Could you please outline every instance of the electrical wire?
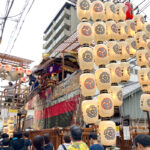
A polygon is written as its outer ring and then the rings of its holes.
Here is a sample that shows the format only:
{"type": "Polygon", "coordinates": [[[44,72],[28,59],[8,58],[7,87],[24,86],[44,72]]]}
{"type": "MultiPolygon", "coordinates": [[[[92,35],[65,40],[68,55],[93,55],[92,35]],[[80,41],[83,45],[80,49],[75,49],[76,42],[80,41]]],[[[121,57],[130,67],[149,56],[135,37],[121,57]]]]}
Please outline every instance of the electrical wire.
{"type": "Polygon", "coordinates": [[[17,40],[19,35],[24,23],[26,18],[32,7],[35,1],[36,0],[33,0],[26,14],[25,15],[23,20],[21,24],[17,34],[10,49],[9,52],[10,54],[15,44],[16,40],[17,40]]]}
{"type": "Polygon", "coordinates": [[[141,13],[142,12],[150,6],[150,1],[148,1],[148,3],[141,9],[139,13],[141,13]]]}

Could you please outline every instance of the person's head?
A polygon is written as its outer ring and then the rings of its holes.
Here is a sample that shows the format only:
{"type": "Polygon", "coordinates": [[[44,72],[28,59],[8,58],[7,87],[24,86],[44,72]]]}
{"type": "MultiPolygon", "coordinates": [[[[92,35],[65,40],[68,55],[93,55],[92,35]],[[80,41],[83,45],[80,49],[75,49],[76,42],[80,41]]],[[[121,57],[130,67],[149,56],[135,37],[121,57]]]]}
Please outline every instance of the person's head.
{"type": "Polygon", "coordinates": [[[142,134],[138,135],[137,135],[134,142],[135,142],[135,147],[136,145],[137,150],[143,150],[149,148],[150,150],[150,136],[142,134]]]}
{"type": "Polygon", "coordinates": [[[43,136],[38,135],[34,137],[33,140],[33,144],[36,149],[39,149],[43,147],[44,145],[44,140],[43,136]]]}
{"type": "Polygon", "coordinates": [[[9,138],[4,138],[2,142],[3,147],[4,146],[8,146],[10,142],[9,138]]]}
{"type": "Polygon", "coordinates": [[[21,139],[23,136],[22,132],[18,132],[14,134],[16,138],[17,137],[19,139],[21,139]]]}
{"type": "Polygon", "coordinates": [[[49,144],[50,142],[50,137],[48,133],[44,134],[43,138],[44,137],[45,144],[49,144]]]}
{"type": "Polygon", "coordinates": [[[13,86],[13,83],[12,82],[8,82],[9,86],[13,86]]]}
{"type": "Polygon", "coordinates": [[[29,132],[24,132],[24,136],[25,138],[29,138],[29,132]]]}
{"type": "Polygon", "coordinates": [[[69,134],[65,133],[63,136],[64,143],[71,143],[71,138],[69,134]]]}
{"type": "Polygon", "coordinates": [[[94,140],[95,141],[97,141],[97,134],[94,132],[90,132],[89,139],[93,145],[94,140]]]}
{"type": "Polygon", "coordinates": [[[71,136],[73,141],[81,141],[82,139],[82,131],[80,127],[81,126],[77,126],[75,125],[71,127],[70,130],[71,136]]]}
{"type": "Polygon", "coordinates": [[[10,136],[8,134],[4,133],[0,136],[3,138],[8,138],[10,136]]]}

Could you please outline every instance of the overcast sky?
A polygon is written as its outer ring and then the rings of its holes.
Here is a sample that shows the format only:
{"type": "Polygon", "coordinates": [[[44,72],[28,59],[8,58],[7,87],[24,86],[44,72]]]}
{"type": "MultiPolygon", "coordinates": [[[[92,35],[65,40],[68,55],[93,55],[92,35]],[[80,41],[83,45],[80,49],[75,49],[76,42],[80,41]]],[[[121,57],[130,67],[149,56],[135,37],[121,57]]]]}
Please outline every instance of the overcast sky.
{"type": "MultiPolygon", "coordinates": [[[[13,49],[12,50],[11,54],[17,56],[27,58],[35,61],[35,63],[31,66],[38,63],[42,58],[42,53],[45,51],[42,49],[43,41],[43,33],[46,28],[58,12],[65,2],[67,0],[35,0],[35,1],[23,25],[22,29],[13,49]]],[[[8,44],[8,40],[11,32],[15,24],[15,22],[11,21],[8,20],[4,33],[2,44],[0,46],[0,52],[4,52],[8,44]]],[[[11,15],[15,15],[15,14],[19,13],[26,1],[24,0],[15,0],[11,13],[11,15]]],[[[2,0],[0,3],[1,7],[0,6],[1,10],[0,12],[1,16],[3,15],[4,11],[4,4],[2,5],[1,6],[2,2],[6,4],[6,0],[2,0]]]]}

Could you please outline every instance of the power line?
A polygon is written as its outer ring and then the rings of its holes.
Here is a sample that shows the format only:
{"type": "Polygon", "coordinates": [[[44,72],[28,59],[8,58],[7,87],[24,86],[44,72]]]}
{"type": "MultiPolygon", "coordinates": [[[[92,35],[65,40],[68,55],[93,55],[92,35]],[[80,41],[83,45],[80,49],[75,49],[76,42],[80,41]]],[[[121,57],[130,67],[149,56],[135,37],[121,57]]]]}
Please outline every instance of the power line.
{"type": "MultiPolygon", "coordinates": [[[[8,16],[10,12],[14,2],[14,0],[12,0],[11,4],[8,10],[6,17],[5,17],[3,25],[1,34],[0,39],[0,44],[2,40],[2,39],[5,26],[7,19],[8,16]]],[[[8,2],[8,1],[7,0],[7,2],[8,2]]]]}

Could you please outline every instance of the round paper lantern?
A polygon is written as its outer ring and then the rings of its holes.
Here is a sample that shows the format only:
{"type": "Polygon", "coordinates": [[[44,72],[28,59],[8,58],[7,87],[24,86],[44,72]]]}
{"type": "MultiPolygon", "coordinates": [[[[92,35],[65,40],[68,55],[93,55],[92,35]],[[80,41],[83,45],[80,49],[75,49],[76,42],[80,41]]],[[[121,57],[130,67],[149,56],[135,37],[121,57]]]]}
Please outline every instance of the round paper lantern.
{"type": "Polygon", "coordinates": [[[93,39],[92,28],[91,24],[87,22],[82,22],[78,25],[77,30],[78,36],[78,40],[81,46],[82,45],[86,45],[84,44],[89,45],[91,44],[93,39]]]}
{"type": "Polygon", "coordinates": [[[95,44],[96,43],[98,43],[106,41],[106,24],[103,22],[97,21],[99,22],[95,22],[92,27],[93,31],[93,36],[95,44]]]}
{"type": "Polygon", "coordinates": [[[136,33],[138,31],[144,30],[144,17],[140,14],[134,16],[135,25],[135,29],[136,33]]]}
{"type": "Polygon", "coordinates": [[[99,44],[95,46],[93,50],[95,51],[93,51],[95,64],[98,66],[103,65],[105,65],[109,63],[108,50],[106,45],[104,44],[99,44]]]}
{"type": "Polygon", "coordinates": [[[107,146],[111,146],[116,145],[116,126],[114,122],[112,121],[101,121],[99,124],[99,130],[98,130],[100,135],[101,143],[102,145],[107,146]]]}
{"type": "Polygon", "coordinates": [[[24,77],[22,77],[21,80],[22,83],[25,83],[26,82],[26,78],[24,77]]]}
{"type": "Polygon", "coordinates": [[[141,97],[140,102],[140,106],[141,110],[148,111],[150,111],[150,94],[142,94],[141,97]]]}
{"type": "Polygon", "coordinates": [[[111,85],[110,70],[107,68],[101,68],[97,69],[95,73],[96,81],[97,88],[101,91],[104,90],[108,90],[109,89],[111,85]]]}
{"type": "Polygon", "coordinates": [[[126,20],[126,23],[128,28],[128,32],[126,33],[128,33],[128,37],[134,37],[135,35],[135,26],[134,19],[130,20],[126,20]]]}
{"type": "Polygon", "coordinates": [[[126,23],[127,22],[119,22],[118,24],[117,22],[118,34],[117,39],[120,40],[125,40],[127,38],[128,34],[128,27],[126,23]]]}
{"type": "Polygon", "coordinates": [[[102,117],[112,117],[114,114],[114,103],[111,95],[109,94],[100,94],[97,98],[98,107],[99,115],[102,117]]]}
{"type": "Polygon", "coordinates": [[[105,14],[105,20],[113,20],[115,15],[116,10],[115,9],[115,4],[112,2],[106,2],[104,3],[105,7],[105,12],[106,16],[105,14]]]}
{"type": "Polygon", "coordinates": [[[48,59],[50,55],[49,53],[43,53],[42,56],[43,59],[48,59]]]}
{"type": "Polygon", "coordinates": [[[8,127],[4,127],[3,129],[3,133],[4,133],[8,134],[9,132],[9,131],[8,127]]]}
{"type": "Polygon", "coordinates": [[[122,74],[121,73],[121,69],[120,64],[116,63],[111,63],[107,65],[107,67],[110,71],[111,77],[111,82],[112,84],[115,83],[119,84],[121,82],[121,78],[122,74]]]}
{"type": "Polygon", "coordinates": [[[140,84],[142,85],[146,85],[150,84],[150,68],[141,68],[138,72],[138,79],[140,84]]]}
{"type": "Polygon", "coordinates": [[[113,21],[107,21],[106,24],[106,32],[107,40],[116,40],[118,35],[116,34],[118,33],[117,24],[113,21]]]}
{"type": "Polygon", "coordinates": [[[130,51],[130,56],[133,57],[136,53],[136,39],[134,38],[127,38],[126,41],[128,42],[130,51]]]}
{"type": "Polygon", "coordinates": [[[96,92],[95,78],[94,74],[89,73],[85,73],[81,75],[80,78],[80,82],[81,94],[86,97],[89,96],[94,96],[96,92]]]}
{"type": "Polygon", "coordinates": [[[8,127],[8,129],[10,133],[14,132],[14,125],[13,124],[9,124],[8,127]]]}
{"type": "Polygon", "coordinates": [[[115,41],[110,41],[107,43],[108,51],[109,61],[115,61],[120,60],[121,54],[118,43],[115,41]]]}
{"type": "Polygon", "coordinates": [[[110,87],[109,92],[112,96],[114,104],[114,106],[121,106],[123,103],[123,91],[121,86],[111,86],[111,89],[110,87]]]}
{"type": "Polygon", "coordinates": [[[144,25],[144,30],[146,34],[147,38],[150,38],[150,23],[146,22],[144,25]]]}
{"type": "Polygon", "coordinates": [[[84,48],[80,48],[79,52],[78,50],[78,55],[79,65],[81,70],[92,70],[94,66],[94,63],[93,52],[92,48],[88,47],[82,47],[84,48]]]}
{"type": "Polygon", "coordinates": [[[5,65],[4,67],[5,71],[9,72],[12,71],[12,66],[10,65],[5,65]]]}
{"type": "Polygon", "coordinates": [[[147,39],[146,48],[148,51],[149,56],[150,54],[150,39],[147,39]]]}
{"type": "Polygon", "coordinates": [[[32,74],[32,71],[29,69],[25,69],[24,73],[29,76],[30,75],[32,74]]]}
{"type": "Polygon", "coordinates": [[[18,74],[22,74],[23,72],[23,68],[21,67],[16,67],[16,71],[18,74]]]}
{"type": "Polygon", "coordinates": [[[14,117],[12,116],[10,117],[9,118],[8,123],[11,124],[15,123],[14,122],[14,117]]]}
{"type": "Polygon", "coordinates": [[[121,79],[122,82],[128,82],[126,81],[130,80],[130,64],[127,62],[121,62],[120,65],[122,74],[121,79]]]}
{"type": "Polygon", "coordinates": [[[119,47],[121,54],[121,60],[126,60],[130,58],[130,48],[128,42],[124,41],[119,41],[121,42],[117,42],[119,43],[119,47]]]}
{"type": "Polygon", "coordinates": [[[4,119],[3,122],[3,126],[8,126],[8,120],[4,119]]]}
{"type": "Polygon", "coordinates": [[[136,35],[136,43],[137,49],[144,48],[146,47],[146,41],[147,43],[146,39],[146,35],[145,32],[141,31],[142,32],[137,32],[136,35]]]}
{"type": "Polygon", "coordinates": [[[124,3],[117,3],[116,6],[116,12],[115,19],[117,22],[120,21],[125,21],[126,17],[126,9],[127,9],[124,3]]]}
{"type": "Polygon", "coordinates": [[[146,85],[141,85],[141,88],[144,93],[150,93],[150,84],[146,85]]]}
{"type": "Polygon", "coordinates": [[[104,20],[105,16],[105,9],[104,4],[100,1],[93,1],[93,3],[91,5],[91,16],[93,21],[104,20]]]}
{"type": "Polygon", "coordinates": [[[98,112],[97,101],[95,100],[84,100],[82,103],[82,111],[84,123],[85,122],[89,124],[98,122],[98,112]]]}
{"type": "Polygon", "coordinates": [[[149,61],[149,57],[148,52],[147,50],[138,50],[136,53],[136,57],[138,66],[142,66],[140,67],[144,66],[148,66],[149,61]]]}
{"type": "Polygon", "coordinates": [[[90,0],[78,0],[77,3],[77,16],[80,21],[88,21],[90,18],[90,10],[91,4],[90,0]]]}

